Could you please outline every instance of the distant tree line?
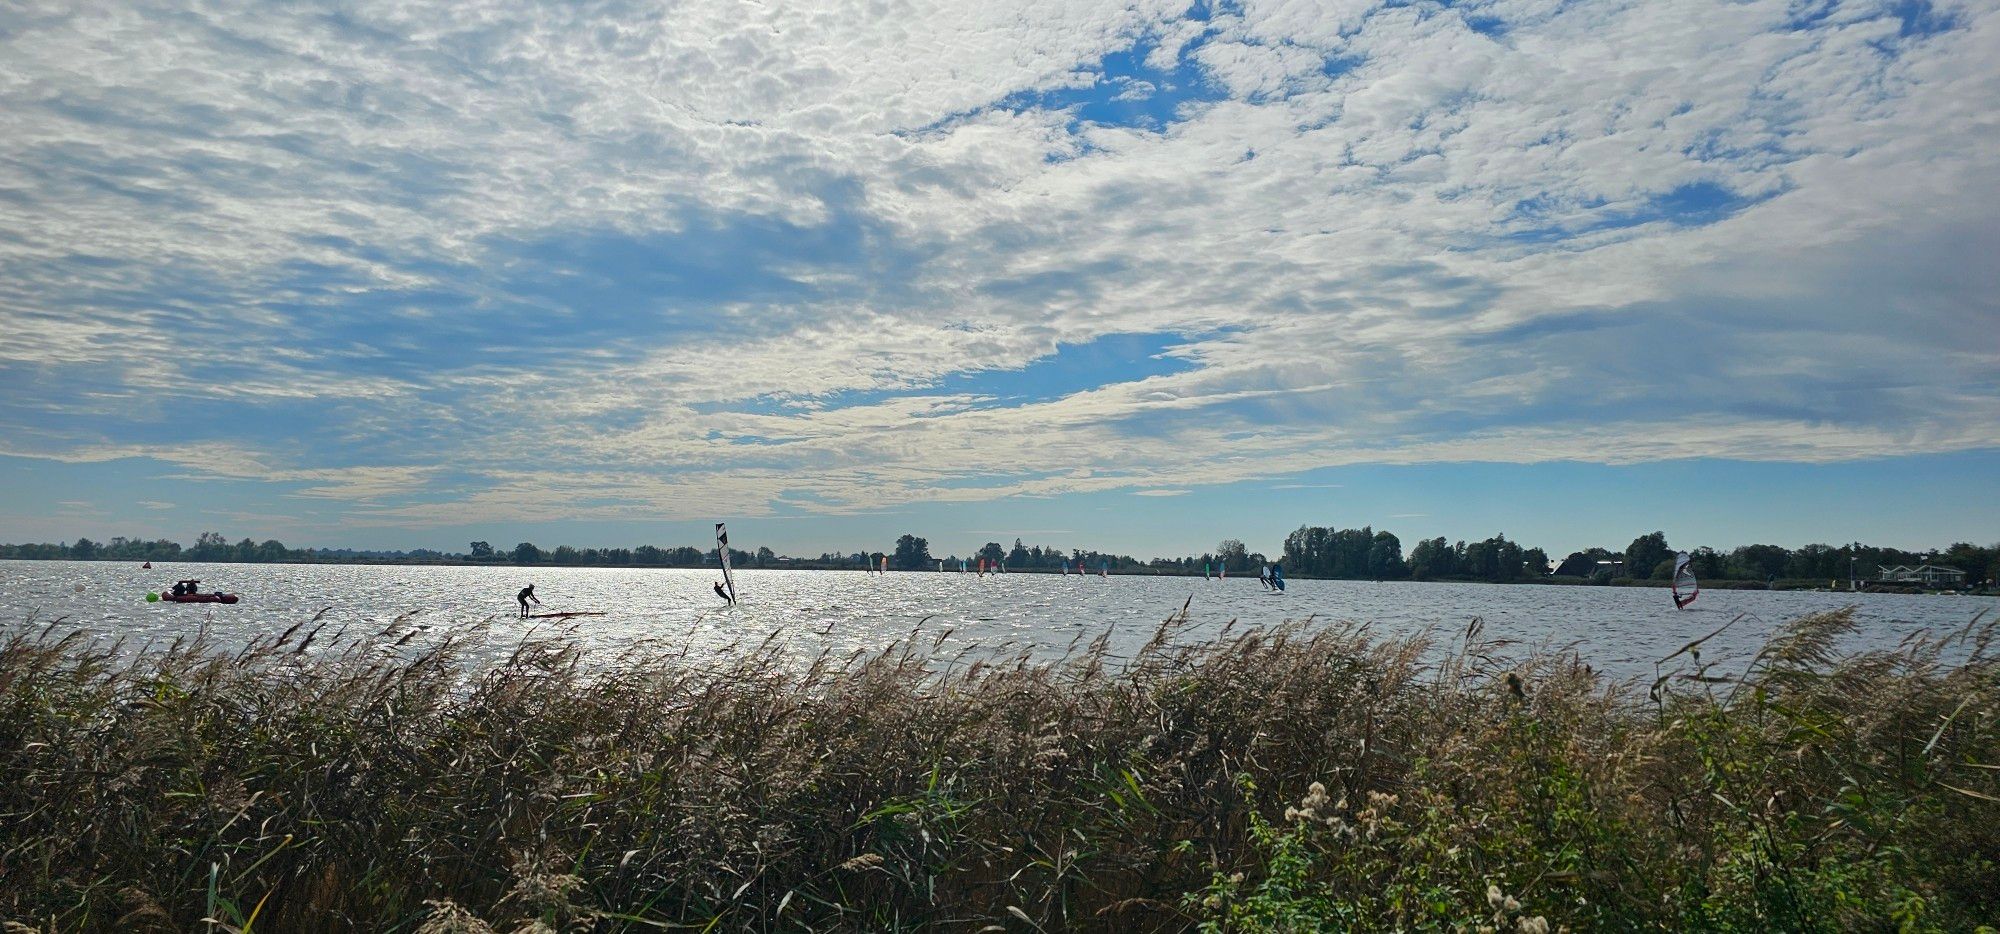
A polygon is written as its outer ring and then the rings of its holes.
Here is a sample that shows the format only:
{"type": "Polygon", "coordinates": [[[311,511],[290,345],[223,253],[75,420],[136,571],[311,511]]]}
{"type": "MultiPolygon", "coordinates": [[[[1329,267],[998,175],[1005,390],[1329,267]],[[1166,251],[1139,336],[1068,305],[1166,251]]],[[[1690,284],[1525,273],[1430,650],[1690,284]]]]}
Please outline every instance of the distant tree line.
{"type": "MultiPolygon", "coordinates": [[[[1349,579],[1471,580],[1501,582],[1544,579],[1607,583],[1623,580],[1669,580],[1677,550],[1659,530],[1639,536],[1620,551],[1598,547],[1572,552],[1551,569],[1549,556],[1539,547],[1525,547],[1500,535],[1471,543],[1437,538],[1419,541],[1405,559],[1396,536],[1386,531],[1302,526],[1286,538],[1283,559],[1287,572],[1297,576],[1349,579]]],[[[2000,580],[2000,545],[1980,546],[1959,542],[1944,550],[1912,551],[1853,543],[1839,546],[1814,544],[1795,549],[1761,543],[1722,551],[1705,545],[1686,549],[1697,577],[1710,581],[1846,581],[1851,573],[1863,581],[1874,580],[1880,567],[1932,564],[1965,571],[1969,586],[1984,586],[2000,580]]]]}
{"type": "MultiPolygon", "coordinates": [[[[1960,542],[1942,550],[1912,551],[1855,543],[1841,545],[1813,544],[1794,549],[1765,544],[1739,546],[1726,551],[1704,546],[1687,549],[1695,574],[1704,580],[1780,581],[1819,581],[1848,580],[1850,573],[1862,580],[1874,580],[1881,567],[1935,565],[1965,571],[1970,586],[1983,586],[2000,580],[2000,545],[1979,546],[1960,542]]],[[[1671,576],[1676,549],[1669,544],[1664,534],[1656,531],[1635,539],[1620,555],[1597,548],[1570,554],[1554,572],[1559,575],[1665,580],[1671,576]]]]}
{"type": "Polygon", "coordinates": [[[928,539],[906,534],[898,538],[890,558],[891,568],[903,570],[935,570],[941,561],[948,570],[955,570],[962,563],[975,569],[983,560],[989,568],[1004,567],[1010,571],[1060,571],[1065,567],[1074,569],[1080,565],[1093,572],[1107,565],[1112,571],[1129,572],[1147,565],[1129,555],[1119,555],[1084,549],[1065,550],[1051,546],[1027,546],[1022,539],[1016,538],[1011,548],[990,541],[963,558],[957,555],[934,556],[930,553],[928,539]]]}
{"type": "Polygon", "coordinates": [[[115,537],[103,544],[84,537],[68,544],[40,544],[0,545],[0,558],[39,559],[230,562],[247,563],[278,562],[301,560],[313,551],[299,552],[275,540],[259,542],[246,537],[233,544],[219,532],[201,532],[193,546],[184,548],[179,543],[164,539],[146,540],[135,537],[115,537]]]}
{"type": "MultiPolygon", "coordinates": [[[[828,552],[814,558],[782,557],[766,546],[749,552],[731,548],[731,562],[736,567],[858,569],[882,567],[885,556],[892,570],[919,571],[986,563],[1013,571],[1057,571],[1066,566],[1091,572],[1250,575],[1279,562],[1290,576],[1335,579],[1595,582],[1668,579],[1677,550],[1659,530],[1638,536],[1621,551],[1595,547],[1573,552],[1554,564],[1541,547],[1525,547],[1501,534],[1475,542],[1422,539],[1405,555],[1399,537],[1385,530],[1302,526],[1287,536],[1276,559],[1251,551],[1240,540],[1227,539],[1205,554],[1147,560],[1094,550],[988,542],[968,556],[932,556],[927,539],[909,533],[899,537],[889,551],[828,552]]],[[[464,553],[418,550],[293,549],[276,540],[237,540],[210,530],[186,548],[171,540],[120,536],[102,543],[86,538],[59,544],[0,544],[0,559],[232,562],[469,564],[634,567],[701,567],[716,565],[717,549],[693,547],[580,548],[564,545],[547,550],[526,541],[504,550],[484,541],[471,542],[464,553]]],[[[1814,544],[1795,549],[1763,544],[1744,545],[1725,551],[1705,546],[1687,548],[1696,574],[1706,581],[1801,581],[1874,580],[1878,566],[1933,564],[1965,571],[1970,587],[2000,582],[2000,545],[1952,544],[1948,549],[1917,552],[1854,543],[1840,546],[1814,544]]]]}

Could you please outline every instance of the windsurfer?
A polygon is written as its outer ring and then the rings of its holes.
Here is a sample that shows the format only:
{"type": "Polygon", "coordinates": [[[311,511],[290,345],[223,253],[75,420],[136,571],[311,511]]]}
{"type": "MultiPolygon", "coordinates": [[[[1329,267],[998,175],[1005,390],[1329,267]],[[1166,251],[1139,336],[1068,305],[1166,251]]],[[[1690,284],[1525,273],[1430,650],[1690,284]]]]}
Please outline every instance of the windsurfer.
{"type": "Polygon", "coordinates": [[[722,582],[718,582],[713,583],[713,588],[717,596],[723,599],[726,605],[734,605],[735,601],[726,591],[722,582]]]}
{"type": "Polygon", "coordinates": [[[530,584],[517,593],[517,600],[520,605],[520,616],[526,619],[530,614],[529,607],[530,601],[537,605],[541,603],[534,593],[534,585],[530,584]]]}
{"type": "Polygon", "coordinates": [[[1690,555],[1685,552],[1676,554],[1672,580],[1672,598],[1677,609],[1684,609],[1695,600],[1699,593],[1699,584],[1693,569],[1690,555]]]}

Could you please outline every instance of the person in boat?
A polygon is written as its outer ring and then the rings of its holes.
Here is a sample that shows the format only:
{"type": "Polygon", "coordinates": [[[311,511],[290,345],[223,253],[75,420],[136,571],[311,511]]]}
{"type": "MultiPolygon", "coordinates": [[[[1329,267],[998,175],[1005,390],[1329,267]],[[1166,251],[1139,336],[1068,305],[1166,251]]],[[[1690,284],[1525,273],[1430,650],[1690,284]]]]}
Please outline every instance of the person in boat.
{"type": "Polygon", "coordinates": [[[721,597],[727,605],[734,605],[734,600],[725,589],[723,583],[718,581],[713,583],[713,588],[718,597],[721,597]]]}
{"type": "Polygon", "coordinates": [[[172,596],[177,598],[185,595],[186,589],[186,585],[185,581],[177,581],[172,587],[170,592],[172,596]]]}
{"type": "Polygon", "coordinates": [[[534,593],[534,585],[530,584],[517,593],[517,600],[520,605],[520,617],[525,618],[530,615],[529,607],[530,601],[537,605],[541,605],[539,600],[534,593]]]}

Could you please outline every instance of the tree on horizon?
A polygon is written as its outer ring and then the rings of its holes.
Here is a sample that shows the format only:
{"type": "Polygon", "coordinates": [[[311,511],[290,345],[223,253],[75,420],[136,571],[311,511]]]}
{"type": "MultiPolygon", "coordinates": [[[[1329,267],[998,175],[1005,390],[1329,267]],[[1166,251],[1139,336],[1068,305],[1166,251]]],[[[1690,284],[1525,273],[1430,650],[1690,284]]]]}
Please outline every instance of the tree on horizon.
{"type": "Polygon", "coordinates": [[[934,560],[928,552],[928,540],[908,533],[898,537],[892,562],[896,568],[904,570],[920,570],[932,564],[934,560]]]}

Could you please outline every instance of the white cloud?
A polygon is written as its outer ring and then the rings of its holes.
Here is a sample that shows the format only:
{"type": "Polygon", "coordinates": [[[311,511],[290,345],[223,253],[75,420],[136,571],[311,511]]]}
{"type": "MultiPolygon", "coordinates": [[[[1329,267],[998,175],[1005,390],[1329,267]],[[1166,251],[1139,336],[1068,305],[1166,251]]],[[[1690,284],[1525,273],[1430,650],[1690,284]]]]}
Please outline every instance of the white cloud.
{"type": "MultiPolygon", "coordinates": [[[[1906,36],[1888,5],[1848,4],[1803,29],[1786,2],[1480,3],[1483,33],[1458,10],[1281,0],[1184,20],[1185,3],[906,4],[887,17],[864,5],[549,6],[488,0],[454,5],[357,4],[340,18],[247,5],[129,4],[19,16],[0,78],[0,353],[0,449],[69,462],[151,456],[201,477],[284,483],[296,496],[347,504],[354,524],[405,524],[797,510],[842,514],[904,503],[1120,489],[1148,496],[1351,463],[1729,458],[1813,462],[1995,447],[2000,431],[1972,415],[2000,404],[1993,195],[2000,187],[2000,13],[1981,5],[1938,5],[1951,30],[1906,36]],[[1154,69],[1194,62],[1222,97],[1191,100],[1165,129],[1091,125],[1011,96],[1089,85],[1105,54],[1143,46],[1154,69]],[[1071,345],[1114,334],[1176,334],[1180,372],[1008,398],[960,375],[1027,370],[1071,345]],[[137,444],[135,428],[192,410],[256,416],[261,433],[216,416],[201,446],[137,444]],[[1674,218],[1676,199],[1730,201],[1727,217],[1674,218]],[[653,244],[615,263],[572,243],[653,244]],[[650,286],[620,290],[620,274],[657,273],[650,286]]],[[[1152,81],[1125,77],[1105,97],[1161,93],[1152,81]]]]}

